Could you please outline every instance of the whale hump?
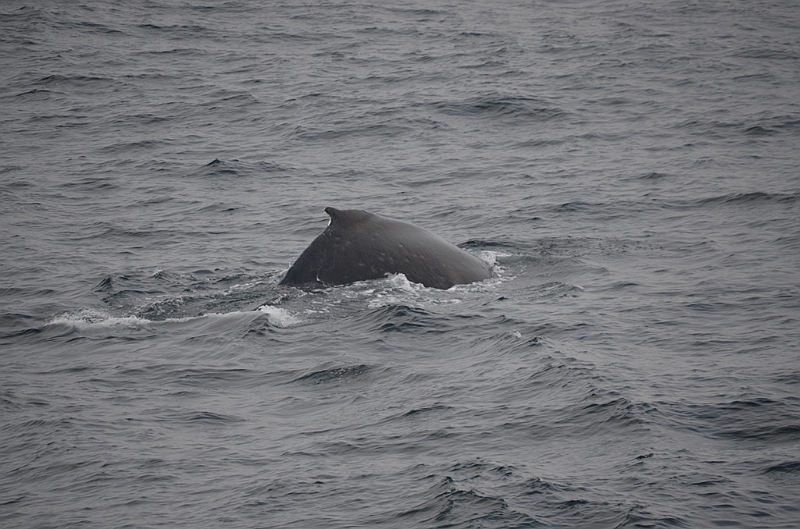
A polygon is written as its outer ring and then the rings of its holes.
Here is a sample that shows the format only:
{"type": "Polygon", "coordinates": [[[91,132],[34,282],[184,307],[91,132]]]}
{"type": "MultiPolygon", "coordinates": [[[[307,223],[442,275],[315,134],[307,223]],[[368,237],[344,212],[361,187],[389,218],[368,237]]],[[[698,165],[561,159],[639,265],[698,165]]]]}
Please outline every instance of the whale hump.
{"type": "Polygon", "coordinates": [[[330,217],[329,225],[303,252],[287,272],[279,284],[290,286],[309,286],[313,287],[349,284],[358,281],[382,278],[390,274],[403,273],[410,281],[434,288],[446,289],[458,284],[466,284],[491,278],[491,269],[488,264],[427,230],[406,222],[387,218],[362,210],[341,210],[326,206],[325,211],[330,217]]]}

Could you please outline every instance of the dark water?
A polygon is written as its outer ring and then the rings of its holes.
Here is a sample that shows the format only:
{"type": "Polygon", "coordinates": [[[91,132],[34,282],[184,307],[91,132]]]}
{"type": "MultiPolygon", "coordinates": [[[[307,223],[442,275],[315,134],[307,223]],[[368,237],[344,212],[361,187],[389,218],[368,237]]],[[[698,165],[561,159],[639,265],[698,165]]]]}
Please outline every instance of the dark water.
{"type": "Polygon", "coordinates": [[[800,9],[795,2],[481,2],[313,3],[154,1],[27,2],[4,0],[0,6],[0,521],[2,527],[799,527],[800,512],[800,9]],[[359,208],[414,222],[495,263],[493,280],[438,292],[399,277],[308,293],[276,285],[288,266],[324,226],[326,206],[359,208]]]}

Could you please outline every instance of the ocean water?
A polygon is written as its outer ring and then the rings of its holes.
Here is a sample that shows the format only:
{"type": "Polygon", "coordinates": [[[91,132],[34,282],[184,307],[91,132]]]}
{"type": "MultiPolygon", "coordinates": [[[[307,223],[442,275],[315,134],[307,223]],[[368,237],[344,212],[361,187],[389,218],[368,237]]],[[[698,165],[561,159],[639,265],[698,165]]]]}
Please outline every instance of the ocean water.
{"type": "Polygon", "coordinates": [[[800,5],[790,1],[542,1],[310,2],[158,0],[2,1],[0,9],[0,519],[1,527],[456,527],[461,528],[800,527],[800,5]],[[493,279],[442,291],[411,283],[403,275],[311,292],[277,285],[295,258],[326,225],[325,206],[364,209],[425,227],[493,264],[493,279]]]}

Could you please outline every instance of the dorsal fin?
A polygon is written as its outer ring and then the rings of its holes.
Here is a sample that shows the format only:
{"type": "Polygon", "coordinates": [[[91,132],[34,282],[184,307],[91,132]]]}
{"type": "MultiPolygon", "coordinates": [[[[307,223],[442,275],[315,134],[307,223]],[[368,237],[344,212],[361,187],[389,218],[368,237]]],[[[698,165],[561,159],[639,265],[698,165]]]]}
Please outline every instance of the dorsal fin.
{"type": "Polygon", "coordinates": [[[329,224],[352,225],[367,219],[375,215],[366,211],[360,210],[341,210],[331,207],[326,207],[325,212],[329,215],[331,220],[329,224]]]}

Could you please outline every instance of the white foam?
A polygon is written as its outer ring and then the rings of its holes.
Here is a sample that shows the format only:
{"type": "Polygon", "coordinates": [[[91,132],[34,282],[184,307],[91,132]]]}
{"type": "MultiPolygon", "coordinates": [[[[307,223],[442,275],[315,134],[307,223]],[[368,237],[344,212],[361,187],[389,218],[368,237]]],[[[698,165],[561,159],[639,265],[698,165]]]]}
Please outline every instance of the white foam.
{"type": "Polygon", "coordinates": [[[410,282],[403,273],[388,275],[384,284],[386,288],[382,289],[373,289],[363,292],[372,298],[368,302],[368,308],[373,309],[391,305],[402,304],[419,304],[426,289],[422,284],[410,282]]]}
{"type": "Polygon", "coordinates": [[[265,305],[258,308],[257,310],[265,314],[267,314],[269,323],[277,327],[288,328],[302,323],[302,320],[287,310],[282,308],[269,305],[265,305]]]}
{"type": "MultiPolygon", "coordinates": [[[[211,324],[220,321],[238,320],[243,318],[252,320],[258,313],[235,311],[228,313],[210,313],[203,315],[178,318],[167,318],[163,320],[150,320],[136,316],[113,316],[103,311],[95,309],[83,309],[76,312],[68,312],[55,317],[49,321],[46,325],[70,327],[79,331],[115,328],[137,330],[158,325],[184,323],[200,320],[207,320],[211,324]]],[[[282,322],[290,322],[289,318],[282,319],[278,317],[279,323],[274,323],[271,316],[270,322],[280,327],[282,322]]]]}
{"type": "Polygon", "coordinates": [[[487,263],[490,267],[494,267],[496,264],[498,255],[505,256],[505,254],[498,254],[498,252],[485,250],[487,251],[481,251],[479,258],[483,261],[487,263]]]}
{"type": "Polygon", "coordinates": [[[92,309],[83,309],[75,313],[65,313],[55,317],[47,325],[61,325],[78,329],[105,328],[119,327],[123,328],[138,329],[152,323],[152,321],[134,316],[126,316],[118,317],[112,316],[103,311],[92,309]]]}
{"type": "Polygon", "coordinates": [[[424,286],[420,284],[413,283],[402,273],[395,274],[388,274],[387,279],[390,287],[402,290],[406,292],[415,292],[420,290],[424,286]]]}

